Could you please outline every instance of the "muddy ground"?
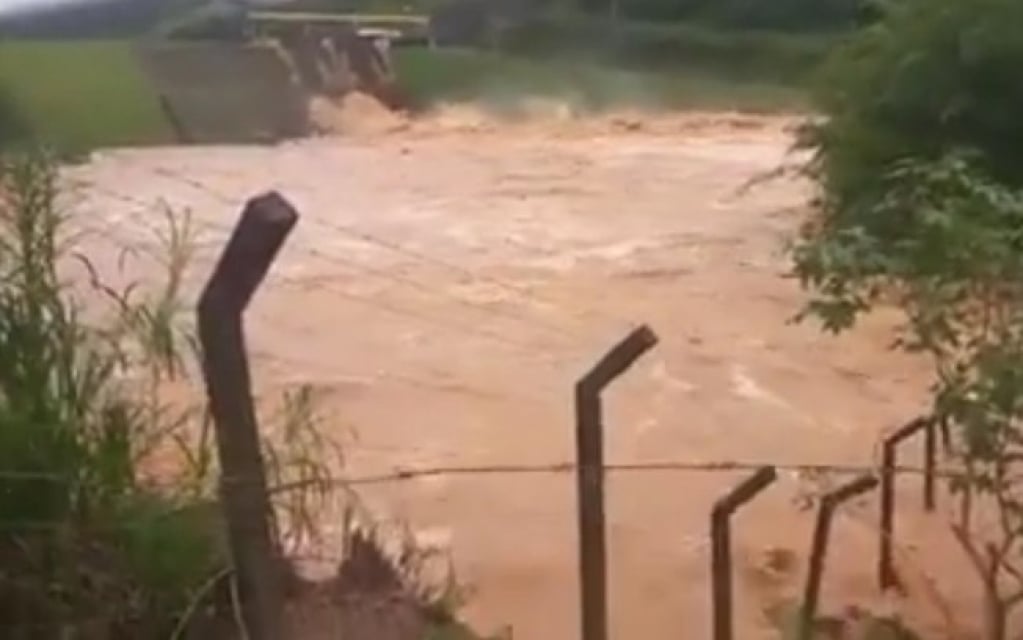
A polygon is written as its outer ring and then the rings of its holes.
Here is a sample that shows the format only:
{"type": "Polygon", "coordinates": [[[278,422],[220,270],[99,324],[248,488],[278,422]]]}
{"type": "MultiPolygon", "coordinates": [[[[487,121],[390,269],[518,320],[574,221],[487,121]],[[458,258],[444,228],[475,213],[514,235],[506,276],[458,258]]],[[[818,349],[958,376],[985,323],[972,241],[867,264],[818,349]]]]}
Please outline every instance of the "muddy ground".
{"type": "MultiPolygon", "coordinates": [[[[927,366],[890,352],[890,318],[873,318],[853,335],[835,339],[791,320],[804,298],[786,270],[783,246],[801,220],[809,188],[791,176],[748,184],[791,158],[791,119],[704,114],[645,117],[627,114],[580,121],[560,108],[516,124],[494,122],[469,109],[449,109],[414,124],[384,118],[349,126],[344,137],[326,137],[269,148],[173,148],[103,152],[65,174],[75,223],[104,233],[87,241],[107,270],[116,267],[114,246],[151,247],[161,201],[173,211],[191,210],[201,230],[191,290],[204,278],[246,198],[272,188],[290,199],[303,216],[250,312],[250,340],[259,390],[308,381],[323,390],[331,433],[345,445],[347,472],[356,476],[412,467],[562,462],[573,457],[572,384],[602,352],[639,322],[654,328],[662,341],[607,395],[607,459],[617,463],[732,460],[756,463],[874,464],[879,435],[917,415],[924,408],[927,366]]],[[[359,488],[375,509],[411,523],[424,542],[450,549],[461,579],[473,589],[465,614],[483,631],[511,626],[517,639],[575,638],[577,607],[574,478],[566,474],[507,475],[433,477],[359,488]]],[[[611,474],[608,501],[612,634],[647,640],[709,637],[708,516],[712,501],[743,474],[667,471],[611,474]]],[[[949,623],[967,628],[977,619],[974,588],[938,517],[923,515],[915,477],[900,486],[899,542],[908,596],[881,603],[874,591],[875,501],[857,503],[837,525],[824,587],[823,608],[894,608],[937,638],[948,637],[949,623]]],[[[814,483],[787,472],[736,521],[738,638],[777,637],[766,614],[800,589],[813,516],[798,500],[814,483]]],[[[128,260],[130,276],[148,278],[146,260],[128,260]]]]}

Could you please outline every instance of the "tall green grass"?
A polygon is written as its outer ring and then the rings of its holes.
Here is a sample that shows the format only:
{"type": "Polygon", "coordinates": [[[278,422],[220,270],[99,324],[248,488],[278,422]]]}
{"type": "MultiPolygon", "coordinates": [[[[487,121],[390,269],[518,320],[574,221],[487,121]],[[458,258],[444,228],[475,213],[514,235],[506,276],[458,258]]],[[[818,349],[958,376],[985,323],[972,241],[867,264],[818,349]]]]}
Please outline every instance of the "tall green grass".
{"type": "Polygon", "coordinates": [[[15,112],[36,141],[64,152],[77,153],[97,147],[162,143],[172,140],[172,133],[161,111],[157,95],[137,63],[131,43],[124,41],[11,41],[0,43],[0,87],[7,95],[9,108],[15,112]]]}
{"type": "MultiPolygon", "coordinates": [[[[228,561],[209,495],[191,490],[192,482],[180,485],[181,491],[159,489],[145,479],[143,462],[161,440],[186,433],[190,410],[161,402],[158,384],[171,374],[184,343],[173,318],[160,311],[177,295],[175,266],[171,266],[166,288],[150,288],[148,294],[117,293],[96,283],[93,295],[110,303],[100,319],[86,320],[86,311],[60,271],[73,254],[56,201],[56,179],[52,163],[34,156],[4,156],[0,162],[0,326],[0,514],[0,625],[12,637],[63,637],[76,631],[99,637],[168,637],[197,590],[228,561]]],[[[171,243],[171,255],[177,255],[183,245],[171,243]]],[[[189,477],[200,477],[201,470],[189,469],[189,477]]]]}
{"type": "MultiPolygon", "coordinates": [[[[188,218],[171,214],[157,254],[166,276],[114,290],[92,266],[58,208],[56,166],[40,155],[7,154],[0,156],[0,565],[0,629],[4,638],[164,638],[207,637],[216,620],[209,613],[220,584],[230,575],[230,562],[215,491],[216,469],[210,426],[201,405],[179,399],[198,363],[192,328],[182,320],[181,285],[194,240],[188,218]],[[207,635],[181,635],[202,628],[207,635]],[[165,393],[169,384],[174,386],[173,400],[165,393]]],[[[335,446],[320,431],[309,391],[287,392],[267,431],[281,427],[280,439],[263,440],[268,476],[275,485],[301,486],[276,496],[274,520],[280,548],[316,535],[316,516],[332,485],[326,480],[335,446]]]]}

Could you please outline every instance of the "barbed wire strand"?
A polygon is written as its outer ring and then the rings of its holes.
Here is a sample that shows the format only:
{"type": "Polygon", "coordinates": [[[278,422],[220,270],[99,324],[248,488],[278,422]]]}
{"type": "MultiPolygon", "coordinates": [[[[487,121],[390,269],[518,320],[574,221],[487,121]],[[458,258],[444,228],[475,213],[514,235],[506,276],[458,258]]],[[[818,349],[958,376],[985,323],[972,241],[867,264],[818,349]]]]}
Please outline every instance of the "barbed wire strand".
{"type": "MultiPolygon", "coordinates": [[[[368,296],[364,296],[345,290],[340,289],[335,286],[327,288],[338,296],[363,305],[368,305],[388,313],[416,319],[457,333],[468,333],[482,337],[512,348],[525,351],[538,360],[545,363],[556,361],[550,355],[550,348],[545,345],[520,341],[508,337],[502,334],[474,325],[439,319],[420,311],[382,302],[368,296]]],[[[218,227],[214,225],[207,225],[207,229],[211,228],[221,232],[230,233],[229,229],[218,227]]],[[[477,308],[493,310],[479,305],[477,308]]],[[[103,233],[103,229],[97,229],[98,232],[103,233]]],[[[295,278],[290,278],[291,282],[295,282],[295,278]]],[[[278,281],[287,281],[287,279],[278,279],[278,281]]]]}
{"type": "MultiPolygon", "coordinates": [[[[757,470],[767,465],[783,472],[828,475],[856,475],[879,472],[878,467],[871,465],[788,463],[753,462],[721,460],[717,461],[665,461],[605,464],[603,470],[608,473],[661,473],[676,472],[731,473],[757,470]]],[[[328,478],[329,483],[338,486],[352,486],[386,484],[440,476],[527,475],[555,475],[573,473],[578,469],[578,464],[571,462],[538,464],[505,464],[489,465],[445,466],[399,469],[369,475],[328,478]]],[[[316,481],[308,480],[271,487],[270,491],[274,493],[286,492],[314,485],[316,481]]],[[[898,466],[892,471],[899,475],[920,476],[926,473],[925,468],[913,466],[898,466]]],[[[935,476],[945,479],[961,478],[965,473],[935,469],[935,476]]]]}
{"type": "MultiPolygon", "coordinates": [[[[401,483],[431,477],[553,475],[574,473],[579,466],[572,462],[529,464],[453,465],[397,469],[386,472],[344,476],[323,476],[275,485],[268,488],[268,493],[272,496],[314,488],[332,487],[341,488],[401,483]]],[[[662,461],[605,464],[603,470],[608,473],[662,473],[673,472],[732,473],[753,471],[769,465],[786,473],[805,473],[819,475],[858,475],[880,472],[875,465],[773,463],[766,461],[737,461],[733,460],[701,461],[668,460],[662,461]]],[[[0,470],[0,480],[44,480],[56,483],[73,481],[64,473],[0,470]]],[[[0,530],[50,530],[70,523],[63,521],[0,520],[0,530]]],[[[894,468],[893,473],[900,475],[921,476],[927,472],[921,467],[900,465],[894,468]]],[[[964,477],[965,473],[936,468],[934,477],[952,480],[964,477]]],[[[109,528],[127,529],[150,525],[149,521],[136,521],[103,525],[109,528]]],[[[196,505],[186,505],[169,508],[156,516],[172,517],[196,505]]],[[[217,479],[223,484],[245,484],[253,481],[248,478],[221,476],[217,479]]]]}
{"type": "MultiPolygon", "coordinates": [[[[472,281],[483,281],[544,306],[563,309],[561,305],[554,301],[548,300],[529,289],[467,268],[388,240],[348,225],[311,218],[308,223],[332,230],[336,232],[414,259],[418,261],[430,264],[460,275],[472,281]]],[[[156,174],[178,180],[217,199],[223,204],[236,205],[240,200],[228,196],[200,181],[163,167],[155,167],[152,171],[156,174]]],[[[618,325],[622,329],[633,326],[635,323],[601,311],[576,306],[574,315],[581,314],[618,325]]]]}
{"type": "Polygon", "coordinates": [[[366,376],[344,371],[331,365],[291,356],[278,354],[267,350],[253,349],[250,354],[256,358],[265,359],[282,366],[304,369],[312,368],[326,370],[329,375],[350,380],[389,380],[410,386],[462,395],[469,395],[483,399],[513,403],[523,402],[546,408],[554,406],[558,399],[514,393],[503,390],[476,385],[460,381],[445,382],[386,371],[378,371],[366,376]]]}
{"type": "MultiPolygon", "coordinates": [[[[437,266],[471,280],[486,282],[546,307],[564,310],[563,306],[553,301],[539,296],[530,290],[408,248],[351,227],[312,218],[308,222],[373,245],[437,266]]],[[[437,293],[430,285],[363,264],[311,247],[304,247],[305,251],[336,264],[341,264],[422,290],[437,293]]],[[[533,327],[539,327],[563,337],[576,338],[574,334],[560,325],[508,311],[486,306],[448,293],[445,297],[459,304],[466,305],[490,314],[517,319],[533,327]]],[[[200,181],[163,167],[158,167],[152,170],[159,175],[176,180],[192,188],[206,193],[225,205],[238,206],[242,200],[226,195],[200,181]]],[[[83,182],[82,187],[91,187],[107,195],[150,210],[155,206],[170,206],[163,200],[152,203],[83,182]]],[[[584,308],[582,313],[625,327],[633,326],[634,322],[602,312],[584,308]]],[[[205,230],[230,235],[234,229],[199,220],[198,224],[205,230]]],[[[531,250],[538,250],[533,246],[518,240],[512,244],[531,250]]],[[[148,224],[149,230],[159,234],[159,230],[148,224]]],[[[576,304],[575,311],[580,309],[576,304]]]]}
{"type": "MultiPolygon", "coordinates": [[[[162,198],[158,198],[154,201],[148,201],[138,197],[114,191],[108,188],[102,187],[97,184],[83,181],[72,181],[74,186],[86,190],[90,190],[114,200],[138,208],[132,212],[131,222],[142,227],[159,239],[167,231],[149,221],[145,215],[159,208],[166,212],[174,210],[171,204],[162,198]]],[[[102,236],[116,235],[124,229],[122,221],[108,222],[101,227],[79,224],[75,224],[77,228],[86,229],[102,236]]],[[[189,223],[204,231],[212,231],[223,234],[231,234],[232,228],[206,221],[190,216],[189,223]]],[[[131,242],[139,243],[138,238],[132,238],[131,242]]]]}
{"type": "MultiPolygon", "coordinates": [[[[487,306],[449,293],[439,293],[432,285],[351,260],[311,247],[302,247],[305,252],[336,265],[343,264],[349,268],[380,277],[427,292],[437,298],[443,298],[484,313],[516,320],[534,328],[539,328],[563,338],[576,339],[575,335],[560,325],[510,311],[487,306]]],[[[538,299],[527,289],[487,276],[475,273],[470,270],[404,247],[350,227],[342,227],[311,218],[311,223],[386,249],[404,254],[423,262],[434,264],[474,280],[482,280],[526,298],[547,305],[553,304],[538,299]]],[[[205,192],[224,204],[236,205],[239,201],[224,194],[200,181],[162,167],[155,167],[152,172],[179,181],[194,189],[205,192]]],[[[220,233],[230,234],[232,230],[226,227],[200,222],[206,230],[215,230],[220,233]]],[[[138,198],[124,196],[124,200],[138,206],[147,206],[151,208],[156,205],[146,205],[138,198]]],[[[295,278],[284,277],[273,280],[294,282],[295,278]]],[[[106,190],[106,194],[119,197],[123,195],[106,190]]],[[[615,319],[616,323],[627,324],[619,319],[615,319]]]]}
{"type": "Polygon", "coordinates": [[[355,293],[334,285],[320,287],[339,297],[376,310],[407,319],[414,319],[457,334],[469,334],[485,339],[531,356],[533,361],[548,366],[552,366],[562,361],[567,354],[557,357],[551,355],[551,350],[543,344],[520,341],[476,325],[441,318],[410,307],[385,302],[371,296],[355,293]]]}
{"type": "MultiPolygon", "coordinates": [[[[511,339],[502,334],[479,327],[449,320],[439,320],[421,311],[401,307],[334,287],[329,288],[339,296],[362,305],[369,305],[391,314],[426,322],[452,332],[467,332],[528,353],[542,363],[551,367],[562,360],[550,356],[550,349],[538,344],[511,339]]],[[[312,247],[305,247],[306,252],[336,265],[342,264],[358,271],[393,281],[428,293],[438,299],[443,298],[484,313],[520,321],[533,328],[539,327],[560,337],[577,338],[570,331],[556,324],[537,321],[515,313],[498,309],[449,294],[440,294],[428,284],[337,256],[312,247]]],[[[313,219],[313,223],[415,258],[423,262],[435,264],[474,280],[482,280],[535,301],[536,297],[529,290],[489,277],[484,277],[467,269],[350,228],[342,228],[313,219]]],[[[223,194],[202,182],[168,169],[157,167],[153,171],[158,174],[181,182],[191,187],[205,192],[225,204],[235,205],[240,201],[223,194]]],[[[162,198],[155,203],[148,203],[136,197],[121,194],[86,183],[81,183],[83,187],[95,189],[107,195],[146,209],[169,206],[162,198]]],[[[190,222],[200,229],[230,236],[233,229],[193,218],[190,222]]],[[[271,277],[271,282],[301,284],[302,277],[271,277]]],[[[155,258],[160,259],[151,248],[131,243],[132,248],[143,251],[155,258]]],[[[159,238],[163,234],[155,225],[147,224],[148,230],[159,238]]],[[[538,300],[543,304],[562,308],[548,301],[538,300]]],[[[612,318],[616,322],[627,324],[621,318],[612,318]]],[[[565,356],[576,357],[566,351],[565,356]]],[[[120,228],[115,223],[109,228],[120,228]]]]}
{"type": "MultiPolygon", "coordinates": [[[[341,265],[374,276],[389,280],[429,294],[436,299],[445,299],[473,310],[522,322],[529,322],[527,318],[450,295],[438,295],[429,285],[377,268],[334,256],[314,248],[307,248],[309,254],[332,263],[334,266],[341,265]]],[[[472,333],[520,349],[526,349],[533,354],[540,354],[540,361],[556,361],[550,355],[552,349],[548,345],[514,340],[476,325],[468,325],[432,317],[428,321],[424,311],[404,309],[376,301],[377,306],[390,313],[398,313],[435,324],[447,322],[441,326],[448,331],[472,333]]],[[[143,243],[134,238],[128,238],[119,225],[112,223],[104,227],[85,225],[80,227],[81,231],[105,238],[117,236],[116,244],[127,251],[145,254],[157,260],[164,258],[151,243],[143,243]]],[[[334,282],[340,274],[331,274],[327,277],[315,276],[280,276],[271,278],[270,282],[285,286],[302,286],[306,284],[322,285],[323,281],[334,282]]],[[[373,303],[375,299],[348,291],[340,292],[334,287],[326,287],[331,291],[345,298],[364,304],[373,303]]],[[[207,229],[228,233],[230,229],[206,224],[207,229]]],[[[558,337],[573,336],[566,331],[557,330],[558,337]]],[[[150,231],[160,234],[156,227],[149,227],[150,231]]],[[[548,326],[540,324],[539,327],[550,330],[548,326]]],[[[565,352],[570,358],[576,354],[565,352]]],[[[569,343],[561,343],[567,348],[569,343]]]]}
{"type": "MultiPolygon", "coordinates": [[[[329,222],[319,219],[313,219],[311,224],[316,224],[360,240],[444,269],[474,281],[480,281],[502,289],[539,305],[564,311],[564,307],[557,302],[549,299],[528,288],[456,264],[381,238],[367,232],[335,222],[329,222]]],[[[633,326],[634,322],[591,308],[577,306],[567,310],[578,318],[580,314],[613,324],[622,329],[633,326]]]]}
{"type": "MultiPolygon", "coordinates": [[[[575,462],[563,461],[546,463],[517,463],[478,465],[449,465],[397,468],[389,471],[364,475],[332,476],[325,478],[288,483],[269,488],[272,493],[287,492],[326,481],[339,486],[351,486],[400,482],[436,476],[489,475],[554,475],[574,472],[579,468],[575,462]]],[[[604,464],[603,471],[610,473],[654,473],[673,472],[728,473],[753,471],[769,465],[782,472],[828,475],[855,475],[880,472],[878,465],[856,464],[803,463],[731,460],[662,460],[643,462],[612,462],[604,464]]],[[[51,480],[55,482],[65,482],[71,479],[68,475],[51,472],[0,470],[0,480],[51,480]]],[[[906,476],[922,476],[928,472],[925,468],[913,465],[895,465],[893,473],[906,476]]],[[[935,478],[956,479],[965,477],[968,473],[945,469],[934,469],[935,478]]],[[[249,480],[220,476],[223,482],[246,482],[249,480]]]]}
{"type": "MultiPolygon", "coordinates": [[[[502,389],[494,389],[471,384],[463,381],[447,384],[392,372],[375,372],[373,377],[382,377],[424,388],[431,388],[451,392],[467,393],[472,395],[511,402],[525,402],[546,408],[550,408],[558,400],[537,395],[512,392],[502,389]]],[[[343,371],[327,364],[280,353],[265,349],[251,349],[252,355],[264,357],[288,367],[327,369],[331,374],[344,378],[351,378],[360,374],[343,371]]],[[[257,320],[288,333],[295,333],[303,331],[288,320],[282,320],[265,312],[255,311],[254,315],[257,320]]],[[[451,372],[434,372],[442,376],[449,376],[451,372]]],[[[530,353],[533,361],[541,357],[530,353]]],[[[547,361],[541,360],[540,364],[549,365],[547,361]]]]}
{"type": "Polygon", "coordinates": [[[468,334],[526,354],[534,360],[547,365],[563,362],[565,358],[574,358],[578,355],[562,350],[556,350],[546,343],[520,340],[486,327],[456,319],[448,315],[424,310],[409,304],[398,304],[384,301],[372,295],[357,293],[333,284],[320,284],[319,288],[326,293],[392,315],[425,323],[454,334],[468,334]]]}
{"type": "MultiPolygon", "coordinates": [[[[577,336],[560,326],[544,322],[539,322],[512,311],[472,301],[445,291],[440,291],[435,287],[425,282],[404,276],[392,271],[372,266],[329,253],[313,247],[307,247],[306,252],[335,266],[339,265],[411,288],[427,294],[432,298],[443,299],[472,310],[493,316],[521,322],[533,328],[540,328],[562,340],[568,339],[572,342],[565,345],[573,346],[577,336]]],[[[281,279],[294,281],[294,277],[281,279]]]]}
{"type": "MultiPolygon", "coordinates": [[[[376,372],[373,377],[377,379],[383,378],[417,387],[440,390],[454,393],[469,394],[474,396],[513,403],[526,402],[534,405],[548,407],[553,403],[553,399],[545,399],[541,397],[510,393],[493,389],[488,389],[459,382],[447,384],[399,374],[376,372]]],[[[291,366],[311,366],[322,369],[326,368],[324,364],[281,356],[267,350],[258,350],[253,354],[291,366]]],[[[83,226],[82,230],[101,236],[120,235],[121,227],[115,223],[105,227],[83,226]]],[[[154,257],[158,257],[151,246],[119,238],[118,245],[130,250],[148,253],[154,257]]],[[[261,319],[273,325],[281,326],[289,324],[272,318],[267,314],[258,314],[261,319]]],[[[331,368],[331,373],[342,377],[351,378],[353,374],[347,373],[331,368]]],[[[461,332],[466,330],[464,325],[444,328],[461,332]]],[[[301,282],[301,278],[284,278],[283,282],[292,283],[301,282]]],[[[542,347],[536,346],[536,352],[546,355],[550,352],[542,347]]],[[[219,231],[229,232],[229,229],[207,225],[219,231]]],[[[487,339],[493,339],[494,335],[487,335],[487,339]]],[[[519,348],[530,343],[520,343],[519,348]]],[[[295,330],[292,325],[287,330],[295,330]]],[[[159,233],[154,227],[152,231],[159,233]]]]}
{"type": "MultiPolygon", "coordinates": [[[[389,280],[429,294],[434,299],[445,299],[473,310],[538,326],[553,332],[551,328],[545,325],[534,325],[526,318],[520,315],[491,307],[451,295],[438,295],[438,291],[425,283],[408,278],[377,268],[336,256],[311,247],[304,250],[308,254],[329,262],[334,266],[341,266],[367,274],[389,280]]],[[[119,225],[112,223],[104,227],[88,226],[79,227],[84,231],[102,237],[118,236],[118,246],[145,254],[157,259],[162,258],[150,244],[127,238],[119,225]]],[[[302,285],[307,282],[321,284],[323,280],[318,277],[288,276],[270,277],[270,282],[285,286],[292,285],[302,285]]],[[[490,339],[497,338],[506,344],[510,339],[487,330],[476,328],[474,324],[472,331],[486,333],[490,339]]],[[[535,348],[542,353],[549,354],[550,349],[539,344],[518,342],[520,347],[535,348]]],[[[230,229],[207,223],[204,228],[230,234],[230,229]]],[[[573,337],[571,333],[563,330],[556,330],[559,337],[573,337]]],[[[451,323],[460,331],[467,331],[467,325],[451,323]]],[[[347,292],[343,296],[351,298],[358,295],[347,292]]],[[[328,281],[337,279],[338,274],[331,274],[328,281]]],[[[157,229],[151,226],[148,230],[159,233],[157,229]]],[[[389,309],[392,313],[397,309],[389,309]]]]}

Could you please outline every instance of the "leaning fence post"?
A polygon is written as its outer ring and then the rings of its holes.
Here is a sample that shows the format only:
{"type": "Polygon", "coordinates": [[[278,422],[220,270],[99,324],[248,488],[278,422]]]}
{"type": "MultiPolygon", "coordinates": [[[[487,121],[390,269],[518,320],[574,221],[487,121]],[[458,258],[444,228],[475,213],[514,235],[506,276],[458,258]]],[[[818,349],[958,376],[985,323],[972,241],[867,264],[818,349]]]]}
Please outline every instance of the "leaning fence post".
{"type": "Polygon", "coordinates": [[[939,431],[941,436],[943,454],[947,456],[955,453],[952,438],[950,422],[949,416],[943,415],[937,422],[939,431]]]}
{"type": "Polygon", "coordinates": [[[606,563],[606,551],[603,476],[603,426],[600,394],[608,384],[623,373],[641,356],[657,343],[657,337],[647,326],[640,326],[615,346],[586,374],[577,383],[575,389],[576,421],[578,515],[580,558],[580,578],[582,638],[586,640],[607,640],[606,563]]]}
{"type": "Polygon", "coordinates": [[[283,640],[283,598],[276,545],[271,534],[272,517],[251,390],[251,381],[243,331],[242,314],[298,217],[292,206],[276,193],[269,193],[249,201],[199,301],[198,310],[199,335],[203,353],[203,368],[211,414],[215,425],[218,454],[221,467],[220,491],[226,518],[232,559],[239,589],[243,619],[249,640],[283,640]]]}
{"type": "Polygon", "coordinates": [[[924,454],[924,469],[923,498],[925,511],[932,513],[935,509],[936,498],[935,491],[935,467],[937,448],[937,433],[939,426],[937,420],[931,419],[926,422],[925,431],[924,454]]]}
{"type": "Polygon", "coordinates": [[[711,521],[712,555],[712,596],[714,635],[714,640],[732,640],[732,578],[730,517],[738,508],[750,500],[772,483],[777,477],[775,467],[766,466],[759,469],[730,492],[716,502],[712,512],[711,521]]]}
{"type": "MultiPolygon", "coordinates": [[[[927,419],[919,418],[907,424],[884,439],[882,454],[880,509],[880,519],[878,573],[879,586],[882,591],[898,586],[898,578],[895,571],[893,557],[894,515],[894,500],[895,468],[897,461],[897,448],[904,441],[924,428],[928,441],[925,445],[925,454],[930,448],[932,430],[927,419]]],[[[927,465],[925,460],[925,488],[932,471],[927,465]]]]}
{"type": "Polygon", "coordinates": [[[842,503],[874,488],[878,484],[878,480],[872,474],[860,477],[822,497],[818,511],[818,516],[813,535],[812,545],[802,607],[799,640],[810,640],[816,615],[820,587],[831,524],[835,509],[842,503]]]}

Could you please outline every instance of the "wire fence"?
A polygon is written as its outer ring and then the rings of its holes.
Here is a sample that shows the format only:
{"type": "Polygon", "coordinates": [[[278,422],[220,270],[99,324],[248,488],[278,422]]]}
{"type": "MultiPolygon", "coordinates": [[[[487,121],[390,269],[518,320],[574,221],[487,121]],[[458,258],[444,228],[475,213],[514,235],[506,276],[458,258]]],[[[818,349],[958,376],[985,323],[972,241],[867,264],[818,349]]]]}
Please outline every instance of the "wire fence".
{"type": "MultiPolygon", "coordinates": [[[[447,385],[439,376],[419,376],[390,371],[365,373],[292,355],[256,349],[245,352],[241,345],[241,316],[255,287],[263,280],[273,287],[315,290],[400,319],[416,327],[425,326],[517,352],[531,364],[563,372],[580,360],[592,343],[591,332],[618,331],[633,324],[604,309],[575,305],[558,323],[538,314],[537,309],[562,309],[557,301],[518,283],[487,275],[351,225],[321,220],[311,220],[314,233],[345,237],[421,265],[437,268],[459,282],[475,282],[499,289],[516,304],[501,306],[478,302],[435,282],[314,247],[299,247],[304,257],[329,268],[328,275],[266,275],[298,216],[288,204],[277,197],[250,201],[237,228],[201,221],[196,228],[212,237],[203,248],[216,249],[228,243],[200,301],[200,336],[204,345],[205,373],[213,419],[220,436],[218,481],[227,519],[248,519],[232,528],[230,541],[239,570],[238,583],[242,617],[252,639],[275,638],[282,607],[268,532],[252,529],[273,507],[274,498],[313,487],[346,488],[402,483],[434,477],[509,477],[563,475],[577,479],[583,640],[607,639],[606,556],[603,483],[606,476],[664,473],[760,474],[785,472],[836,477],[840,489],[822,489],[818,498],[831,510],[854,493],[871,490],[877,478],[890,483],[897,475],[955,479],[959,471],[937,467],[933,450],[927,450],[923,465],[898,465],[892,455],[869,465],[778,462],[767,460],[668,460],[636,462],[604,460],[600,392],[657,342],[651,331],[640,327],[615,346],[576,384],[576,459],[543,463],[463,464],[395,468],[364,474],[330,474],[266,485],[250,397],[249,358],[255,358],[299,370],[314,368],[342,379],[388,380],[434,391],[449,391],[508,403],[550,407],[558,399],[461,380],[457,371],[441,372],[458,381],[447,385]],[[428,304],[394,303],[353,288],[338,273],[416,291],[428,304]],[[485,322],[511,322],[541,339],[521,339],[516,333],[493,328],[485,322]]],[[[730,640],[730,562],[726,525],[715,530],[713,566],[716,640],[730,640]]],[[[117,225],[82,225],[79,230],[121,245],[125,249],[159,259],[159,244],[132,237],[117,225]]],[[[154,173],[235,209],[241,201],[177,171],[156,167],[154,173]]],[[[0,469],[0,482],[74,483],[79,479],[40,472],[0,469]]],[[[252,319],[287,333],[300,332],[293,319],[254,309],[252,319]]],[[[83,186],[141,211],[152,211],[154,203],[91,185],[83,186]]],[[[743,501],[745,490],[735,489],[727,509],[715,507],[714,517],[720,525],[743,501]]],[[[0,530],[29,530],[64,526],[53,522],[0,522],[0,530]]],[[[820,562],[826,549],[827,524],[819,524],[825,531],[811,553],[811,563],[820,562]]],[[[158,238],[162,230],[138,214],[131,220],[158,238]]],[[[807,601],[815,601],[819,574],[807,588],[807,601]]],[[[142,526],[138,523],[118,522],[109,526],[142,526]]]]}
{"type": "MultiPolygon", "coordinates": [[[[344,236],[352,240],[413,261],[416,265],[438,267],[449,276],[465,282],[485,284],[501,291],[509,297],[510,303],[505,305],[481,303],[453,292],[450,287],[361,261],[313,246],[299,247],[305,263],[322,264],[330,269],[323,275],[269,276],[268,283],[275,288],[311,289],[382,314],[404,320],[413,326],[425,326],[457,336],[472,336],[492,345],[512,350],[546,367],[554,368],[580,358],[580,349],[592,341],[580,330],[589,328],[587,321],[595,321],[617,332],[631,324],[626,320],[610,312],[574,303],[569,309],[550,298],[517,283],[474,271],[450,261],[352,226],[321,219],[311,219],[316,233],[330,237],[344,236]],[[361,283],[381,281],[413,291],[422,296],[427,303],[391,302],[340,283],[357,279],[361,283]],[[483,320],[512,322],[540,337],[526,340],[514,336],[520,332],[491,329],[483,320]],[[529,310],[555,309],[568,324],[551,321],[529,310]]],[[[221,205],[235,207],[240,201],[203,182],[167,168],[157,167],[151,170],[156,175],[172,180],[180,186],[207,195],[221,205]]],[[[127,235],[116,223],[101,227],[85,226],[85,231],[98,237],[115,238],[120,247],[151,256],[156,256],[160,248],[127,235]]],[[[140,212],[170,208],[166,203],[154,203],[104,187],[78,183],[79,188],[93,190],[112,200],[127,204],[140,212]]],[[[232,232],[230,227],[208,222],[197,222],[197,230],[216,236],[204,246],[216,247],[232,232]]],[[[154,239],[160,237],[162,230],[143,215],[132,216],[132,224],[141,224],[154,239]]],[[[287,319],[263,315],[263,319],[277,325],[287,324],[287,319]]]]}
{"type": "MultiPolygon", "coordinates": [[[[602,466],[607,473],[655,473],[672,472],[727,473],[747,472],[770,466],[782,472],[846,476],[854,476],[877,472],[881,469],[880,465],[833,464],[807,463],[779,463],[767,460],[759,461],[718,460],[709,461],[666,460],[646,462],[608,462],[602,466]]],[[[336,475],[325,479],[330,485],[351,486],[402,482],[438,476],[491,475],[508,476],[566,474],[575,473],[579,466],[574,462],[561,462],[526,464],[447,465],[398,468],[389,471],[362,475],[336,475]]],[[[0,470],[0,480],[40,480],[58,483],[74,482],[74,478],[64,475],[45,472],[14,470],[0,470]]],[[[894,473],[911,477],[924,475],[929,472],[924,466],[898,465],[893,468],[894,473]]],[[[937,468],[934,472],[938,478],[951,480],[966,477],[963,472],[937,468]]],[[[272,492],[282,492],[302,488],[303,482],[268,488],[272,492]]],[[[240,482],[244,479],[219,476],[226,482],[240,482]]]]}

